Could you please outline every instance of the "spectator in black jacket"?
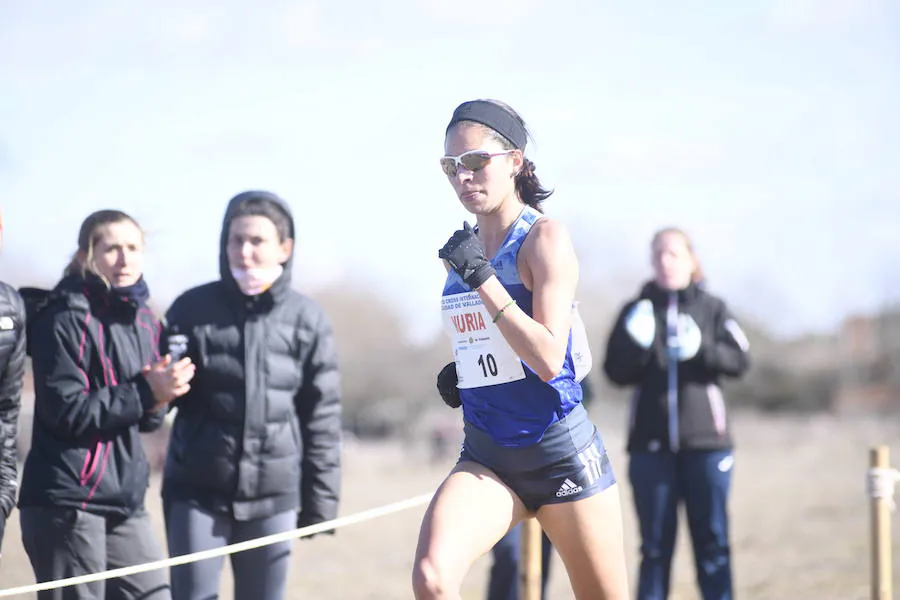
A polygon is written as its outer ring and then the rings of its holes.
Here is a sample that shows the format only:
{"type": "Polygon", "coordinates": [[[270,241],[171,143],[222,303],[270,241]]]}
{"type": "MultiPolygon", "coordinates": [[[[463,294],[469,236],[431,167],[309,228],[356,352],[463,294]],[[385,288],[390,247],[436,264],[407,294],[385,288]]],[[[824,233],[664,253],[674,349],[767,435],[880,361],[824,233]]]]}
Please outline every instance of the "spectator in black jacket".
{"type": "MultiPolygon", "coordinates": [[[[26,354],[25,317],[24,303],[13,287],[4,282],[0,282],[0,552],[2,552],[5,524],[16,502],[17,480],[17,429],[24,375],[26,354]]],[[[0,213],[0,237],[3,229],[2,216],[0,213]]]]}
{"type": "MultiPolygon", "coordinates": [[[[118,210],[100,210],[87,217],[80,228],[77,252],[54,290],[21,289],[28,311],[28,347],[32,360],[35,389],[35,409],[31,448],[25,463],[19,503],[23,542],[39,583],[161,559],[162,552],[144,505],[150,470],[141,444],[140,433],[157,429],[164,419],[163,407],[187,390],[195,369],[188,358],[172,364],[170,357],[159,357],[160,323],[146,306],[150,291],[142,275],[144,238],[140,227],[130,216],[118,210]]],[[[160,570],[38,593],[38,599],[144,599],[163,600],[171,598],[165,572],[160,570]]]]}
{"type": "Polygon", "coordinates": [[[642,540],[642,557],[638,585],[637,600],[663,600],[668,596],[671,563],[676,536],[678,503],[684,502],[695,556],[698,583],[704,600],[732,599],[732,584],[727,506],[733,462],[730,426],[719,381],[724,377],[738,377],[746,371],[749,363],[747,339],[723,301],[703,289],[701,271],[689,237],[680,229],[668,228],[656,233],[651,246],[655,279],[644,286],[638,298],[628,302],[620,312],[608,342],[603,369],[611,381],[620,386],[634,386],[628,441],[630,457],[629,473],[642,540]]]}
{"type": "MultiPolygon", "coordinates": [[[[172,555],[199,551],[323,522],[336,517],[340,487],[341,415],[339,374],[330,321],[317,303],[290,288],[295,227],[288,205],[269,192],[249,191],[232,198],[226,210],[220,241],[220,279],[187,291],[174,301],[167,315],[169,332],[187,336],[187,351],[199,368],[192,390],[178,401],[166,463],[163,492],[169,549],[172,555]]],[[[276,600],[284,597],[291,543],[285,542],[231,555],[235,600],[276,600]]],[[[171,569],[173,596],[176,600],[199,600],[217,597],[223,558],[214,558],[171,569]]]]}

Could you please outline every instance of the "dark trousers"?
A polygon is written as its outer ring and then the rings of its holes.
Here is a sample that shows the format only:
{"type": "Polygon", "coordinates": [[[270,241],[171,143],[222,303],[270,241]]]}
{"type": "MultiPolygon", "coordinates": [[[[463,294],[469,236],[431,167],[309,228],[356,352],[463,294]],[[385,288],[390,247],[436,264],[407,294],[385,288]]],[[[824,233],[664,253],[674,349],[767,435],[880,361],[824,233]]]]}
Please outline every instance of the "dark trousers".
{"type": "MultiPolygon", "coordinates": [[[[487,600],[519,600],[518,589],[522,524],[519,524],[508,532],[492,549],[493,562],[490,571],[487,596],[487,600]]],[[[546,598],[546,588],[549,575],[549,569],[552,546],[548,537],[542,531],[542,598],[546,598]]]]}
{"type": "MultiPolygon", "coordinates": [[[[142,508],[129,518],[100,516],[73,508],[49,507],[25,507],[20,510],[20,517],[23,543],[33,568],[37,582],[46,582],[159,560],[163,557],[161,546],[157,541],[147,512],[142,508]]],[[[39,600],[171,600],[166,569],[159,569],[118,578],[40,592],[36,595],[39,600]]]]}
{"type": "Polygon", "coordinates": [[[727,504],[732,473],[733,457],[730,451],[641,452],[631,454],[629,469],[635,507],[640,526],[642,558],[639,573],[637,600],[664,600],[668,597],[671,563],[675,545],[679,503],[684,502],[694,554],[697,580],[703,600],[729,600],[733,599],[727,504]]]}
{"type": "MultiPolygon", "coordinates": [[[[250,521],[238,521],[225,514],[216,514],[183,502],[165,503],[164,515],[166,522],[169,553],[174,556],[206,550],[292,530],[297,524],[297,512],[293,510],[250,521]]],[[[238,600],[281,600],[285,597],[292,542],[286,541],[232,554],[230,558],[234,583],[233,599],[238,600]]],[[[221,556],[171,568],[172,595],[174,600],[217,600],[219,596],[219,584],[225,558],[221,556]]]]}

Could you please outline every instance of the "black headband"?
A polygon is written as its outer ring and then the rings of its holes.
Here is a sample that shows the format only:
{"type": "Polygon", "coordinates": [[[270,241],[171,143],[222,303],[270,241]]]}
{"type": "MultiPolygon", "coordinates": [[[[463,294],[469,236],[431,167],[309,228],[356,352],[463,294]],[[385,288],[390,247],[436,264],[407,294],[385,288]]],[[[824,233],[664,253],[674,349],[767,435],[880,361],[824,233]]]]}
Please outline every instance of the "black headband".
{"type": "Polygon", "coordinates": [[[524,150],[527,140],[527,132],[519,120],[508,111],[499,105],[486,101],[475,100],[466,102],[458,106],[454,112],[446,131],[448,132],[452,126],[461,121],[473,121],[486,126],[495,131],[511,142],[516,149],[524,150]]]}

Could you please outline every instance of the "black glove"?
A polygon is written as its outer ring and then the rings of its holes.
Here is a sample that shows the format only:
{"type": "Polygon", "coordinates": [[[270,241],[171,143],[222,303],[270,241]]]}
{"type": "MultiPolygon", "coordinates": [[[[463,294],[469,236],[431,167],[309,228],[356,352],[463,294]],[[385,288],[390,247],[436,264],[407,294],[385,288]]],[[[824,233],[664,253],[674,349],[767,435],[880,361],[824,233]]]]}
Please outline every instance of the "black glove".
{"type": "Polygon", "coordinates": [[[455,362],[451,362],[444,367],[439,373],[437,377],[437,388],[442,399],[448,406],[455,409],[460,407],[461,403],[459,391],[457,387],[458,379],[455,362]]]}
{"type": "MultiPolygon", "coordinates": [[[[297,519],[297,529],[302,528],[310,526],[317,524],[317,522],[310,522],[307,518],[300,514],[297,519]]],[[[334,535],[336,530],[334,529],[330,529],[313,534],[304,536],[304,537],[300,539],[311,539],[319,535],[334,535]]]]}
{"type": "Polygon", "coordinates": [[[487,259],[484,246],[468,222],[464,222],[464,227],[454,233],[438,254],[439,258],[446,260],[455,271],[472,290],[477,289],[496,272],[487,259]]]}

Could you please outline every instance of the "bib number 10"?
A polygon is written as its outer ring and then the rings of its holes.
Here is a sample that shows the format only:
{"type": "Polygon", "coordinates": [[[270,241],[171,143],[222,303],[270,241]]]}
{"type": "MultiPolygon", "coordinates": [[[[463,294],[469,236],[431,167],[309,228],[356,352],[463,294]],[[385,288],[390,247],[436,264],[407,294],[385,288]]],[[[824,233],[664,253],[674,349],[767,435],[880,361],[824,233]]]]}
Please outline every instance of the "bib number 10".
{"type": "Polygon", "coordinates": [[[498,368],[496,360],[492,354],[488,353],[481,355],[480,354],[476,364],[482,369],[483,375],[485,378],[489,376],[498,376],[498,368]]]}

